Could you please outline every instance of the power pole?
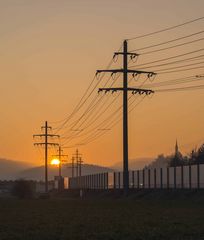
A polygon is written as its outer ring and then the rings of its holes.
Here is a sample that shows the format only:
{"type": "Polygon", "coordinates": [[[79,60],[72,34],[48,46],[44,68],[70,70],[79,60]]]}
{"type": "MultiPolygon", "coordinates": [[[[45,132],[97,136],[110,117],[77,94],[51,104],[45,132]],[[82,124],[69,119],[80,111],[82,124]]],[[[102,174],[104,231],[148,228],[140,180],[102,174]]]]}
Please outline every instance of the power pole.
{"type": "Polygon", "coordinates": [[[70,168],[71,168],[72,178],[75,177],[75,169],[77,169],[77,167],[75,163],[75,157],[73,156],[71,160],[71,167],[67,167],[70,168]]]}
{"type": "Polygon", "coordinates": [[[74,166],[75,162],[74,164],[75,159],[76,158],[72,157],[72,178],[76,175],[74,174],[75,164],[74,166]]]}
{"type": "Polygon", "coordinates": [[[37,134],[33,135],[33,138],[40,137],[40,138],[44,138],[44,142],[38,142],[34,143],[34,146],[44,146],[45,148],[45,191],[47,194],[48,190],[48,146],[56,146],[60,145],[58,143],[48,142],[48,138],[51,137],[51,138],[55,137],[59,137],[59,135],[52,134],[48,133],[48,129],[49,130],[53,129],[49,126],[48,125],[47,121],[45,121],[45,126],[43,126],[41,127],[42,131],[44,128],[44,133],[42,134],[37,134]]]}
{"type": "Polygon", "coordinates": [[[62,167],[62,163],[68,162],[67,161],[68,155],[63,154],[63,150],[59,144],[58,153],[57,155],[53,155],[53,157],[56,157],[59,161],[59,178],[63,177],[62,176],[62,170],[61,172],[62,167]]]}
{"type": "Polygon", "coordinates": [[[73,165],[72,165],[74,168],[74,161],[76,164],[76,177],[80,176],[79,175],[79,166],[80,160],[79,160],[81,155],[82,154],[80,154],[78,149],[76,149],[76,153],[74,154],[73,155],[72,159],[73,165]]]}
{"type": "Polygon", "coordinates": [[[82,162],[82,157],[79,157],[78,162],[79,173],[79,177],[81,180],[82,170],[82,166],[83,160],[82,162]]]}
{"type": "Polygon", "coordinates": [[[68,155],[63,154],[63,151],[60,145],[59,144],[58,155],[53,155],[53,157],[58,158],[59,162],[58,169],[59,167],[59,173],[58,186],[58,190],[61,191],[64,187],[63,179],[62,177],[62,173],[61,168],[62,170],[62,164],[63,162],[67,162],[65,158],[69,157],[68,156],[68,155]]]}
{"type": "Polygon", "coordinates": [[[76,162],[76,175],[77,179],[79,176],[79,182],[81,186],[81,179],[82,167],[81,169],[83,161],[82,160],[82,154],[80,154],[78,149],[76,149],[76,153],[74,155],[73,153],[72,162],[72,175],[74,175],[74,171],[75,165],[74,167],[74,162],[76,162]]]}
{"type": "Polygon", "coordinates": [[[128,69],[128,57],[133,58],[137,57],[139,55],[138,54],[130,52],[128,52],[128,45],[127,40],[124,40],[123,45],[123,52],[115,52],[114,56],[121,55],[123,56],[123,68],[121,69],[105,70],[97,70],[97,74],[103,72],[109,72],[113,74],[116,73],[123,73],[123,87],[121,88],[99,88],[99,92],[103,91],[107,92],[110,91],[114,92],[118,91],[122,91],[123,93],[123,176],[124,194],[126,195],[128,194],[129,186],[129,178],[128,157],[128,91],[132,92],[132,94],[136,94],[139,93],[140,95],[144,94],[149,95],[153,93],[153,92],[154,91],[145,89],[137,88],[129,88],[128,85],[128,74],[132,72],[133,76],[140,74],[147,74],[148,78],[156,74],[153,72],[149,72],[137,70],[134,70],[128,69]]]}

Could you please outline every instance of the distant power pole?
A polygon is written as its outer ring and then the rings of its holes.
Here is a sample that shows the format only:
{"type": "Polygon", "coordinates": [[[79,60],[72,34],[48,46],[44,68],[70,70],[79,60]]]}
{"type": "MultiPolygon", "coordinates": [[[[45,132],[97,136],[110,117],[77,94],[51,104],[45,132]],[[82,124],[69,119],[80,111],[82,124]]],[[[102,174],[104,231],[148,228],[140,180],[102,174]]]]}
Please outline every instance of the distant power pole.
{"type": "Polygon", "coordinates": [[[82,162],[82,157],[79,157],[78,162],[79,178],[81,179],[82,171],[82,166],[83,160],[82,162]]]}
{"type": "Polygon", "coordinates": [[[67,167],[70,168],[71,168],[71,175],[73,179],[75,176],[75,168],[77,172],[77,167],[75,162],[75,158],[74,155],[71,159],[71,167],[67,167]]]}
{"type": "Polygon", "coordinates": [[[132,94],[136,94],[139,93],[140,95],[144,94],[149,95],[153,93],[153,92],[154,91],[145,89],[137,88],[129,88],[128,85],[128,73],[132,73],[134,75],[143,74],[147,74],[148,78],[156,74],[152,72],[141,71],[139,70],[134,70],[128,69],[128,57],[133,58],[134,58],[139,55],[138,54],[130,52],[128,52],[128,44],[126,39],[123,43],[123,52],[115,52],[114,56],[118,55],[122,55],[123,57],[123,68],[121,69],[107,70],[97,70],[97,74],[103,72],[119,73],[123,73],[123,87],[119,88],[99,88],[99,92],[102,91],[108,92],[109,91],[115,92],[118,91],[122,91],[123,93],[123,174],[124,194],[126,195],[128,194],[129,184],[129,179],[128,158],[128,91],[132,92],[132,94]]]}
{"type": "Polygon", "coordinates": [[[45,126],[42,126],[41,129],[45,131],[44,132],[43,134],[36,134],[32,136],[35,138],[37,137],[44,138],[44,142],[38,142],[34,143],[34,146],[44,146],[45,148],[45,191],[47,194],[48,190],[48,146],[53,145],[51,146],[56,146],[60,145],[58,143],[48,142],[48,138],[59,137],[59,135],[52,134],[48,133],[48,129],[49,130],[53,129],[49,126],[48,125],[47,121],[45,121],[45,126]]]}
{"type": "Polygon", "coordinates": [[[80,179],[77,180],[79,180],[79,184],[81,187],[81,183],[82,167],[82,162],[83,164],[82,158],[82,154],[80,154],[78,149],[76,149],[76,153],[74,155],[73,153],[72,162],[72,176],[74,176],[74,168],[75,168],[74,164],[76,163],[76,177],[80,179]]]}
{"type": "Polygon", "coordinates": [[[73,164],[72,165],[74,168],[74,161],[76,164],[76,177],[80,176],[79,175],[79,169],[81,168],[80,164],[82,163],[82,160],[80,160],[81,158],[81,154],[80,154],[78,149],[76,149],[76,153],[74,155],[73,153],[72,162],[73,164]]]}
{"type": "Polygon", "coordinates": [[[59,178],[63,177],[62,176],[62,169],[61,171],[62,167],[62,163],[65,162],[63,163],[67,162],[68,155],[63,154],[63,151],[60,145],[59,146],[58,153],[59,154],[55,155],[52,156],[58,158],[59,162],[59,178]]]}
{"type": "Polygon", "coordinates": [[[72,160],[71,164],[72,172],[72,178],[76,175],[74,174],[75,164],[75,158],[73,156],[72,159],[70,160],[72,160]]]}

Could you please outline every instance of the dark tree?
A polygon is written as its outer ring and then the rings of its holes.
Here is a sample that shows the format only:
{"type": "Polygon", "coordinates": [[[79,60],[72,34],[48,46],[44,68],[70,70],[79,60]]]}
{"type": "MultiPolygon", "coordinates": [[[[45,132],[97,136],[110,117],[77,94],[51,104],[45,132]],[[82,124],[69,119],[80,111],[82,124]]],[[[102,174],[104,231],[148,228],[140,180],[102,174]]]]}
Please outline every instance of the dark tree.
{"type": "Polygon", "coordinates": [[[202,144],[199,149],[198,149],[194,159],[196,159],[193,161],[197,164],[201,164],[204,163],[204,144],[202,144]]]}
{"type": "Polygon", "coordinates": [[[20,180],[16,180],[12,192],[13,195],[19,198],[29,198],[33,197],[34,191],[34,183],[32,181],[20,180]]]}
{"type": "Polygon", "coordinates": [[[169,163],[169,166],[172,167],[180,166],[185,165],[185,162],[182,155],[180,154],[173,156],[172,157],[169,163]]]}

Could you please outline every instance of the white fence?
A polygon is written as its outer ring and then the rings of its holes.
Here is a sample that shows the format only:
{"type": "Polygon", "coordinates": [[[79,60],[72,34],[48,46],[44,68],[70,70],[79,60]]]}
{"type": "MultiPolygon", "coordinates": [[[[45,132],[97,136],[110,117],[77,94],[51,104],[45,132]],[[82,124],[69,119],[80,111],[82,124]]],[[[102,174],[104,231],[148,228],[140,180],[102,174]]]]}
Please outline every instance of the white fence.
{"type": "MultiPolygon", "coordinates": [[[[192,165],[175,167],[159,168],[138,170],[134,171],[129,171],[129,188],[144,189],[166,189],[170,188],[179,189],[195,189],[204,188],[204,164],[195,164],[197,165],[192,165]]],[[[115,172],[113,173],[103,173],[79,177],[77,178],[69,178],[69,188],[99,189],[123,189],[123,172],[115,172]]]]}

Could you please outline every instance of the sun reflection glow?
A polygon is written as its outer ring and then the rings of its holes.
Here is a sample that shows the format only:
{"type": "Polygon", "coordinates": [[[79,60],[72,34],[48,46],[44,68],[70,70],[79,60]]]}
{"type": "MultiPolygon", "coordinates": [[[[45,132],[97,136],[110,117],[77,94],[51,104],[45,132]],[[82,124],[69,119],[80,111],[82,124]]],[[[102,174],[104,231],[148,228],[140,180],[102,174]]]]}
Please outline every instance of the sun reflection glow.
{"type": "Polygon", "coordinates": [[[60,162],[59,159],[52,159],[51,161],[51,165],[59,165],[60,162]]]}

